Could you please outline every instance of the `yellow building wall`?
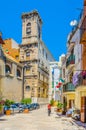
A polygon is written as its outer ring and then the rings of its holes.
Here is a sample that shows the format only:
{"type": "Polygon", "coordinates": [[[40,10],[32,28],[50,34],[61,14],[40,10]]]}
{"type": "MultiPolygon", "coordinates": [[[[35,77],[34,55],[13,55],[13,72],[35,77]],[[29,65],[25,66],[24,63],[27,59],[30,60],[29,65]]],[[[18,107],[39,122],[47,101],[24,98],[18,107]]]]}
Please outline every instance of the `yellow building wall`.
{"type": "Polygon", "coordinates": [[[81,86],[77,88],[76,87],[75,94],[76,92],[75,99],[75,106],[77,109],[81,109],[81,98],[82,96],[86,96],[86,86],[81,86]]]}
{"type": "Polygon", "coordinates": [[[67,108],[69,108],[69,100],[75,100],[75,92],[68,92],[64,93],[65,98],[66,96],[67,102],[67,108]]]}
{"type": "Polygon", "coordinates": [[[18,61],[19,61],[19,57],[18,59],[19,55],[19,49],[12,48],[12,39],[8,39],[4,40],[5,44],[3,44],[3,49],[6,54],[6,50],[8,50],[9,51],[8,55],[12,56],[14,58],[18,61]]]}

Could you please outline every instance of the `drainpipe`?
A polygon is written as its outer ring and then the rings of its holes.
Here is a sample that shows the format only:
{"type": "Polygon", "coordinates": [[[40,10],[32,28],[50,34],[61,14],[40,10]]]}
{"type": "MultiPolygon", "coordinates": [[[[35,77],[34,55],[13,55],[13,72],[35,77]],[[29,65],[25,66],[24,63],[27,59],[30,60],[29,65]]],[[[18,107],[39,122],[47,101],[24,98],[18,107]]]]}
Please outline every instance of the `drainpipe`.
{"type": "Polygon", "coordinates": [[[24,99],[24,68],[26,67],[23,67],[23,74],[22,78],[23,76],[22,85],[22,99],[24,99]]]}

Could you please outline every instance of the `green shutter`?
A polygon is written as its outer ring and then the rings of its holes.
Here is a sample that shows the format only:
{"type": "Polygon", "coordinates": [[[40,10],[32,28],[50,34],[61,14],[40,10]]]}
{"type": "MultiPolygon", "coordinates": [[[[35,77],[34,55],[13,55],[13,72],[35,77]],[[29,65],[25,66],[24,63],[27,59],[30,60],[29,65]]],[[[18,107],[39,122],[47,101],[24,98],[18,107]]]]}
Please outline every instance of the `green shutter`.
{"type": "Polygon", "coordinates": [[[54,82],[52,82],[52,88],[54,88],[54,82]]]}

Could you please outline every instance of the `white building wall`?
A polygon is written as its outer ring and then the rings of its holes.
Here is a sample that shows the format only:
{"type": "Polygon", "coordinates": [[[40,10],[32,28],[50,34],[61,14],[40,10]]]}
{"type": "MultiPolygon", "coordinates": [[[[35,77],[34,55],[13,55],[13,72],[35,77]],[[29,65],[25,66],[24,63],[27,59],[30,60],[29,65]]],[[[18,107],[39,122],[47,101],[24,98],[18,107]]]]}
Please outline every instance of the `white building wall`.
{"type": "Polygon", "coordinates": [[[75,72],[74,72],[75,74],[77,70],[81,70],[81,62],[82,58],[81,60],[82,56],[82,53],[81,55],[82,51],[82,45],[80,43],[80,29],[77,29],[77,30],[71,40],[71,42],[75,42],[74,50],[75,60],[75,72]]]}
{"type": "Polygon", "coordinates": [[[61,95],[59,88],[56,88],[57,84],[58,81],[59,83],[60,74],[60,70],[58,64],[60,62],[50,62],[50,72],[49,85],[49,102],[53,97],[55,101],[56,100],[60,100],[60,95],[61,97],[60,93],[61,95]],[[52,82],[54,82],[54,86],[52,86],[52,82]],[[54,87],[54,88],[53,89],[53,87],[54,87]]]}
{"type": "Polygon", "coordinates": [[[13,38],[12,41],[12,48],[19,49],[19,45],[13,38]]]}

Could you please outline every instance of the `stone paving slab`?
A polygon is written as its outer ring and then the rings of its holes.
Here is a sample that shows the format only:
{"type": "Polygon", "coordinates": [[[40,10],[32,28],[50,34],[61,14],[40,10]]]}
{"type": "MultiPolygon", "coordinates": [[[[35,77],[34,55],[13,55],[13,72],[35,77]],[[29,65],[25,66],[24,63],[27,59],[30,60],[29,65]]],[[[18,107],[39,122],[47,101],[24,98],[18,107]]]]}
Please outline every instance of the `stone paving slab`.
{"type": "Polygon", "coordinates": [[[52,113],[50,117],[48,115],[47,111],[47,107],[45,106],[46,107],[41,107],[40,109],[32,111],[27,114],[21,113],[19,114],[15,114],[10,116],[6,116],[0,117],[0,130],[85,130],[82,126],[81,128],[71,122],[71,118],[63,117],[56,115],[56,112],[55,114],[53,107],[52,109],[52,113]]]}

